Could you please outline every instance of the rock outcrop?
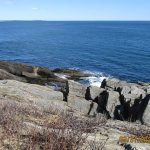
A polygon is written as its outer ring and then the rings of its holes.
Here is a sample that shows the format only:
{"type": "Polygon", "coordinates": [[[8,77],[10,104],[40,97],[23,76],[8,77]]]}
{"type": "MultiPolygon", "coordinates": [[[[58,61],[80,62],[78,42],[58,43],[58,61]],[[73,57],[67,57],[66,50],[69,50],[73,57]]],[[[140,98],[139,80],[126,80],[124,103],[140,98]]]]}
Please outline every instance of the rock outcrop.
{"type": "Polygon", "coordinates": [[[62,93],[58,91],[54,91],[53,89],[48,88],[44,86],[37,85],[33,85],[26,83],[16,81],[12,80],[1,80],[0,83],[0,95],[6,98],[7,97],[9,99],[13,99],[15,101],[22,103],[27,103],[35,105],[38,105],[42,107],[49,107],[52,103],[56,102],[58,105],[57,101],[59,101],[61,104],[63,101],[63,95],[62,93]]]}
{"type": "Polygon", "coordinates": [[[89,100],[95,100],[99,94],[101,94],[104,90],[105,92],[105,89],[96,87],[94,86],[89,86],[88,88],[87,86],[86,93],[86,99],[89,100]]]}
{"type": "Polygon", "coordinates": [[[0,61],[0,69],[2,69],[10,73],[15,75],[20,76],[22,75],[22,72],[27,72],[32,73],[34,69],[34,67],[28,65],[16,63],[14,62],[0,61]]]}
{"type": "Polygon", "coordinates": [[[145,122],[144,120],[145,116],[149,117],[147,112],[148,111],[149,103],[150,99],[148,90],[149,86],[149,84],[145,85],[146,84],[142,85],[137,83],[129,83],[125,81],[121,81],[117,79],[109,79],[107,82],[106,88],[111,89],[118,92],[120,95],[120,105],[117,105],[115,112],[116,116],[119,120],[120,116],[117,116],[120,114],[126,117],[124,117],[120,120],[136,121],[140,120],[141,123],[144,123],[149,124],[150,122],[148,121],[149,119],[145,119],[145,122]],[[147,114],[148,115],[145,115],[143,114],[147,114]]]}
{"type": "Polygon", "coordinates": [[[11,80],[15,80],[23,82],[27,82],[27,80],[25,78],[16,76],[4,70],[0,69],[0,80],[11,79],[11,80]]]}
{"type": "MultiPolygon", "coordinates": [[[[139,120],[143,123],[150,124],[148,112],[149,112],[149,98],[148,94],[150,94],[150,85],[142,83],[130,83],[113,78],[103,82],[102,87],[104,88],[91,86],[88,87],[84,85],[74,81],[75,80],[79,80],[80,78],[89,76],[89,75],[76,70],[62,69],[57,69],[51,70],[47,68],[42,67],[38,67],[24,64],[20,64],[13,62],[0,61],[0,79],[3,80],[7,79],[10,80],[14,80],[28,83],[42,85],[46,85],[50,91],[46,92],[41,90],[41,92],[39,88],[39,96],[37,91],[36,96],[41,99],[57,100],[64,101],[71,107],[76,110],[81,112],[85,115],[90,114],[103,113],[109,117],[107,118],[112,118],[122,120],[132,121],[134,122],[139,120]],[[40,96],[45,94],[45,97],[40,96]],[[79,104],[82,103],[82,105],[79,104]]],[[[21,90],[19,87],[23,87],[21,92],[23,96],[23,88],[27,87],[18,82],[14,83],[16,86],[13,91],[13,85],[7,89],[7,85],[14,81],[7,81],[6,87],[1,82],[1,85],[5,91],[11,92],[11,90],[15,93],[16,87],[21,90]]],[[[27,88],[31,90],[33,95],[34,91],[34,84],[32,88],[27,88]]]]}
{"type": "Polygon", "coordinates": [[[72,80],[68,80],[67,86],[68,88],[67,92],[68,91],[67,101],[68,105],[69,106],[73,109],[80,112],[85,115],[92,115],[92,116],[96,115],[97,111],[97,107],[99,106],[95,103],[91,101],[86,100],[86,97],[87,87],[79,83],[72,80]]]}
{"type": "Polygon", "coordinates": [[[69,90],[67,91],[69,91],[69,95],[74,95],[78,97],[85,98],[86,90],[86,86],[83,85],[79,83],[72,80],[68,80],[68,86],[69,90]]]}
{"type": "MultiPolygon", "coordinates": [[[[119,150],[126,148],[131,149],[135,147],[137,148],[150,147],[143,144],[135,145],[132,143],[124,143],[118,144],[119,137],[123,135],[125,136],[130,135],[140,135],[137,133],[133,133],[136,129],[136,132],[142,132],[143,135],[149,135],[150,131],[150,83],[130,83],[116,79],[109,79],[104,81],[102,87],[88,86],[77,82],[81,77],[85,77],[90,75],[79,72],[67,69],[59,69],[51,70],[47,68],[37,67],[9,62],[0,61],[0,102],[4,103],[8,103],[12,106],[16,104],[26,106],[30,106],[42,109],[45,109],[44,116],[48,112],[45,110],[51,109],[59,110],[61,115],[65,112],[71,112],[75,116],[81,120],[87,118],[97,118],[101,115],[107,119],[107,123],[103,126],[98,126],[97,129],[96,139],[91,133],[88,140],[90,141],[94,138],[101,142],[103,137],[107,142],[104,147],[107,149],[112,149],[114,148],[119,150]],[[61,78],[62,75],[65,75],[65,77],[61,78]]],[[[33,123],[37,121],[35,120],[32,122],[24,122],[28,127],[31,126],[38,130],[44,127],[33,123]]],[[[45,122],[47,122],[49,118],[47,115],[45,122]]],[[[32,120],[32,117],[27,118],[32,120]]],[[[4,110],[5,108],[1,109],[4,110]]]]}
{"type": "MultiPolygon", "coordinates": [[[[43,67],[35,66],[25,64],[15,63],[17,62],[4,61],[0,61],[0,69],[5,71],[13,75],[17,76],[21,78],[23,77],[26,78],[28,83],[31,83],[44,85],[45,83],[58,81],[59,82],[65,82],[67,78],[70,79],[78,80],[82,77],[87,77],[91,75],[89,74],[87,74],[77,70],[65,69],[56,69],[52,70],[48,68],[43,67]],[[61,77],[61,75],[65,75],[66,78],[61,77]]],[[[8,79],[12,79],[11,77],[8,79]]],[[[5,79],[4,77],[3,79],[5,79]]]]}
{"type": "Polygon", "coordinates": [[[116,117],[114,116],[115,108],[118,106],[116,105],[120,105],[119,97],[119,93],[115,91],[109,91],[109,95],[106,108],[112,118],[116,117]]]}
{"type": "Polygon", "coordinates": [[[149,127],[150,125],[150,94],[148,94],[145,98],[144,100],[143,98],[143,105],[142,105],[140,110],[139,110],[141,113],[141,117],[144,117],[142,118],[143,120],[142,119],[143,123],[146,123],[149,127]]]}
{"type": "Polygon", "coordinates": [[[56,74],[56,73],[59,74],[65,75],[69,80],[78,80],[83,77],[89,77],[90,75],[91,74],[84,73],[80,71],[76,70],[68,69],[62,69],[56,68],[58,69],[54,69],[52,72],[56,74]]]}
{"type": "Polygon", "coordinates": [[[97,112],[97,107],[98,107],[97,103],[91,102],[93,101],[88,101],[83,98],[75,96],[76,95],[72,95],[70,96],[69,94],[68,99],[68,107],[69,105],[72,109],[82,113],[82,114],[86,116],[86,115],[95,116],[96,116],[97,112]]]}

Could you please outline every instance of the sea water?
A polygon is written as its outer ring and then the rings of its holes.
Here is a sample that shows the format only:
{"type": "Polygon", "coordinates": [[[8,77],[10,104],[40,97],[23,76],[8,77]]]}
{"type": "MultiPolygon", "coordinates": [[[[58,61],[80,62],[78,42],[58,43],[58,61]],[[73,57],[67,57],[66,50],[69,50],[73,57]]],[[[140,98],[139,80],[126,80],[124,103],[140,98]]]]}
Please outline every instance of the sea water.
{"type": "Polygon", "coordinates": [[[134,82],[139,81],[150,82],[150,22],[141,22],[136,21],[132,22],[128,21],[85,21],[71,21],[73,22],[65,21],[4,21],[0,23],[0,60],[5,60],[14,61],[22,63],[26,63],[51,68],[70,68],[77,69],[83,71],[92,73],[92,76],[90,78],[86,78],[90,84],[99,85],[104,78],[114,77],[125,80],[134,81],[134,82]]]}

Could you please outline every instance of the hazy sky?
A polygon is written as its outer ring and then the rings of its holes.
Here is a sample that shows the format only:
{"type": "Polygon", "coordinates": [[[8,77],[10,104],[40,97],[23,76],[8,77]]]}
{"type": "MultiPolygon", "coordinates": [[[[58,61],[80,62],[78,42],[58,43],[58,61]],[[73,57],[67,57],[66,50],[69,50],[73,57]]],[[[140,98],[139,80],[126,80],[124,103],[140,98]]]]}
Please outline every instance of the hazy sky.
{"type": "Polygon", "coordinates": [[[0,20],[150,20],[150,0],[0,0],[0,20]]]}

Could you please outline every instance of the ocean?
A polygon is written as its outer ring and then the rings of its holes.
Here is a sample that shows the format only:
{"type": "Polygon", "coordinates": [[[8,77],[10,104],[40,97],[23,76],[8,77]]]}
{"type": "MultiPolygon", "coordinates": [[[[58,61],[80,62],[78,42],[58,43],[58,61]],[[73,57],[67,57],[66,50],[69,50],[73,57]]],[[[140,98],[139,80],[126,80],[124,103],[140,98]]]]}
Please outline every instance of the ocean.
{"type": "Polygon", "coordinates": [[[13,61],[47,67],[52,68],[70,68],[77,69],[83,71],[92,73],[94,75],[89,79],[91,83],[92,82],[100,81],[106,77],[113,77],[134,82],[141,81],[146,82],[150,82],[150,22],[145,22],[135,21],[133,22],[127,21],[68,21],[0,21],[0,60],[6,60],[13,61]]]}

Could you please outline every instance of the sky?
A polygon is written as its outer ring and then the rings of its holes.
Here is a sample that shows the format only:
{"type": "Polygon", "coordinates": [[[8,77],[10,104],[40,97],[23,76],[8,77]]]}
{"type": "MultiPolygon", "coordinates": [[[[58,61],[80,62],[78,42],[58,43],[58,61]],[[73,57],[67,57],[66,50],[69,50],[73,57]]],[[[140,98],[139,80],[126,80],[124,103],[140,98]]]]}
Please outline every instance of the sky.
{"type": "Polygon", "coordinates": [[[0,0],[0,20],[150,20],[150,0],[0,0]]]}

